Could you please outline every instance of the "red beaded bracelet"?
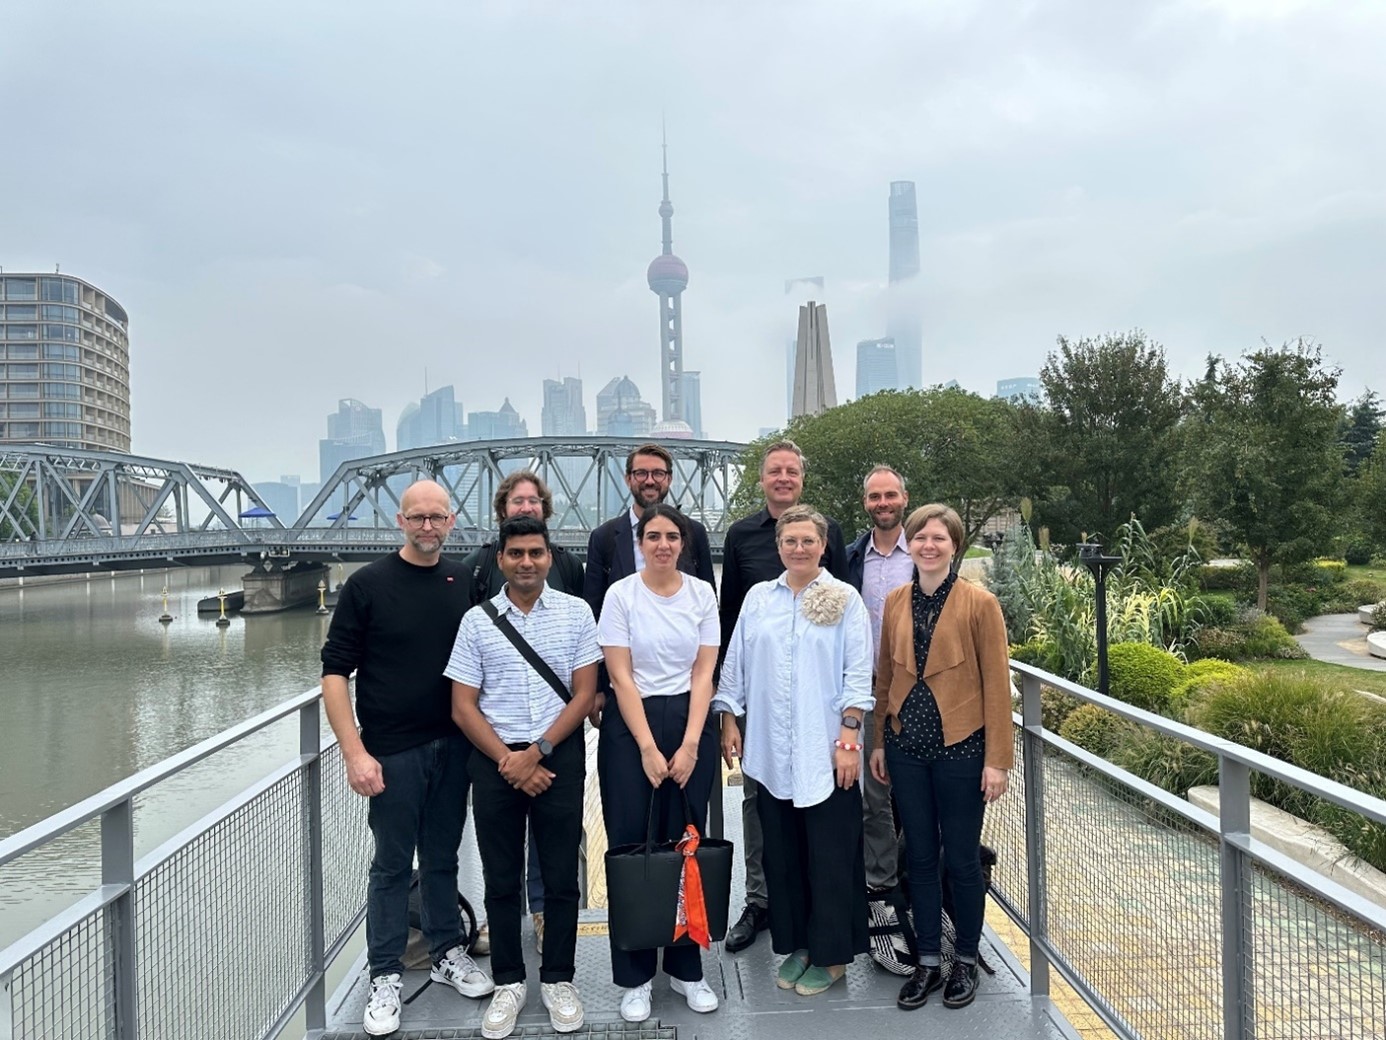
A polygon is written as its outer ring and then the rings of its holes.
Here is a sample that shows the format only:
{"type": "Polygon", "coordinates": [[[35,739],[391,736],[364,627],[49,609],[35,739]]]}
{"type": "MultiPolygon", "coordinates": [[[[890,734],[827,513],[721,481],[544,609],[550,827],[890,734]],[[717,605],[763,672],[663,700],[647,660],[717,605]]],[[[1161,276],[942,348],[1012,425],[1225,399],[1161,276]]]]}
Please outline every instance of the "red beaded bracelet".
{"type": "Polygon", "coordinates": [[[860,743],[846,743],[838,739],[833,742],[837,749],[853,752],[860,752],[864,750],[864,744],[860,743]]]}

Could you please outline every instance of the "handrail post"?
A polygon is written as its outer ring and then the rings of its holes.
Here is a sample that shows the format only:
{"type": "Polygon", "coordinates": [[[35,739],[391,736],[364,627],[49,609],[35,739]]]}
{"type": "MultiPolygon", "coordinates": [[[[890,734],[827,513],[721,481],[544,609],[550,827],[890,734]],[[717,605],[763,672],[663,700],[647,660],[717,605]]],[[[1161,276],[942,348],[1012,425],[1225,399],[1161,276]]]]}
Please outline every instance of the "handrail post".
{"type": "Polygon", "coordinates": [[[0,977],[0,1040],[14,1040],[15,1032],[13,1000],[13,988],[14,982],[12,973],[8,973],[0,977]]]}
{"type": "Polygon", "coordinates": [[[1049,960],[1045,949],[1048,942],[1047,897],[1044,811],[1044,743],[1042,737],[1041,683],[1038,677],[1022,672],[1022,751],[1027,873],[1027,892],[1029,923],[1030,991],[1032,997],[1049,996],[1049,960]]]}
{"type": "Polygon", "coordinates": [[[1223,1040],[1252,1040],[1255,1019],[1250,982],[1252,966],[1252,920],[1251,895],[1243,853],[1228,840],[1233,837],[1248,839],[1250,835],[1250,769],[1225,755],[1219,755],[1220,890],[1223,991],[1223,1040]]]}
{"type": "Polygon", "coordinates": [[[322,824],[322,788],[320,698],[300,708],[300,754],[305,763],[303,771],[304,827],[308,941],[310,984],[304,1003],[305,1023],[309,1036],[317,1035],[326,1029],[326,953],[322,824]]]}
{"type": "Polygon", "coordinates": [[[101,814],[101,880],[103,886],[123,887],[124,891],[110,902],[106,910],[106,937],[112,976],[112,1011],[109,1027],[113,1040],[138,1040],[138,984],[137,944],[134,897],[134,838],[133,799],[127,797],[101,814]]]}

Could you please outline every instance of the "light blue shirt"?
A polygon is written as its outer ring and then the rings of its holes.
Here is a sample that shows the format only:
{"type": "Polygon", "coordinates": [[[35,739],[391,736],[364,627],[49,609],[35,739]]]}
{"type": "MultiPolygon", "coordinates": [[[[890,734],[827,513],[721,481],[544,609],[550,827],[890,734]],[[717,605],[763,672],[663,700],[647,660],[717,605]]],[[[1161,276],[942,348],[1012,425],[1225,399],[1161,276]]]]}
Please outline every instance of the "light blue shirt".
{"type": "Polygon", "coordinates": [[[901,529],[896,543],[886,555],[881,554],[875,547],[873,539],[868,536],[863,557],[863,574],[861,594],[871,620],[873,643],[873,663],[878,656],[884,604],[887,594],[894,589],[912,580],[914,566],[901,529]]]}
{"type": "Polygon", "coordinates": [[[801,808],[819,804],[830,796],[835,784],[833,756],[845,708],[872,709],[872,632],[867,611],[857,591],[825,570],[802,592],[795,596],[784,577],[754,585],[747,595],[726,653],[713,709],[746,716],[742,766],[745,774],[763,785],[772,796],[801,808]],[[819,624],[807,619],[802,608],[805,595],[822,584],[847,591],[845,611],[835,624],[819,624]]]}

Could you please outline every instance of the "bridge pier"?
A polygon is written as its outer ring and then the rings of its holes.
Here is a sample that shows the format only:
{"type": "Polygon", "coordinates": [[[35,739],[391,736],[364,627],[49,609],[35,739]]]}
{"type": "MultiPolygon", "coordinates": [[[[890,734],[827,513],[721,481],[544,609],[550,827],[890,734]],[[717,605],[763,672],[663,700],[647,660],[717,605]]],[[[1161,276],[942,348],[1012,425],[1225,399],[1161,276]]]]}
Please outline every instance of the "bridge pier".
{"type": "Polygon", "coordinates": [[[272,560],[266,560],[242,578],[245,599],[240,613],[249,614],[276,612],[317,601],[319,581],[328,581],[329,569],[326,564],[272,560]]]}

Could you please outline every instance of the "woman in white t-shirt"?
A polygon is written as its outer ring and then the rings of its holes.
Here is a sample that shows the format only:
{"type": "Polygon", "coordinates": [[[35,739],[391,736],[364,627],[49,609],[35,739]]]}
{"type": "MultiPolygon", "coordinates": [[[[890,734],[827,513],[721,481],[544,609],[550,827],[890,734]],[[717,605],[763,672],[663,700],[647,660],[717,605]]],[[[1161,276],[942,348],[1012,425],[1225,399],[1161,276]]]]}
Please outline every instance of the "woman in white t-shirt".
{"type": "MultiPolygon", "coordinates": [[[[598,768],[608,848],[644,840],[652,796],[656,840],[677,840],[686,824],[683,793],[691,804],[695,825],[705,834],[708,805],[718,763],[718,736],[709,719],[713,673],[721,637],[713,586],[678,569],[678,560],[689,539],[688,521],[672,506],[657,504],[648,507],[635,528],[644,568],[610,586],[603,602],[598,632],[619,710],[606,709],[600,734],[598,768]]],[[[613,981],[624,989],[620,1013],[627,1022],[648,1019],[659,950],[621,951],[611,947],[613,981]]],[[[706,1013],[718,1008],[718,998],[703,978],[700,947],[690,944],[664,948],[663,965],[674,991],[684,996],[691,1010],[706,1013]]]]}

